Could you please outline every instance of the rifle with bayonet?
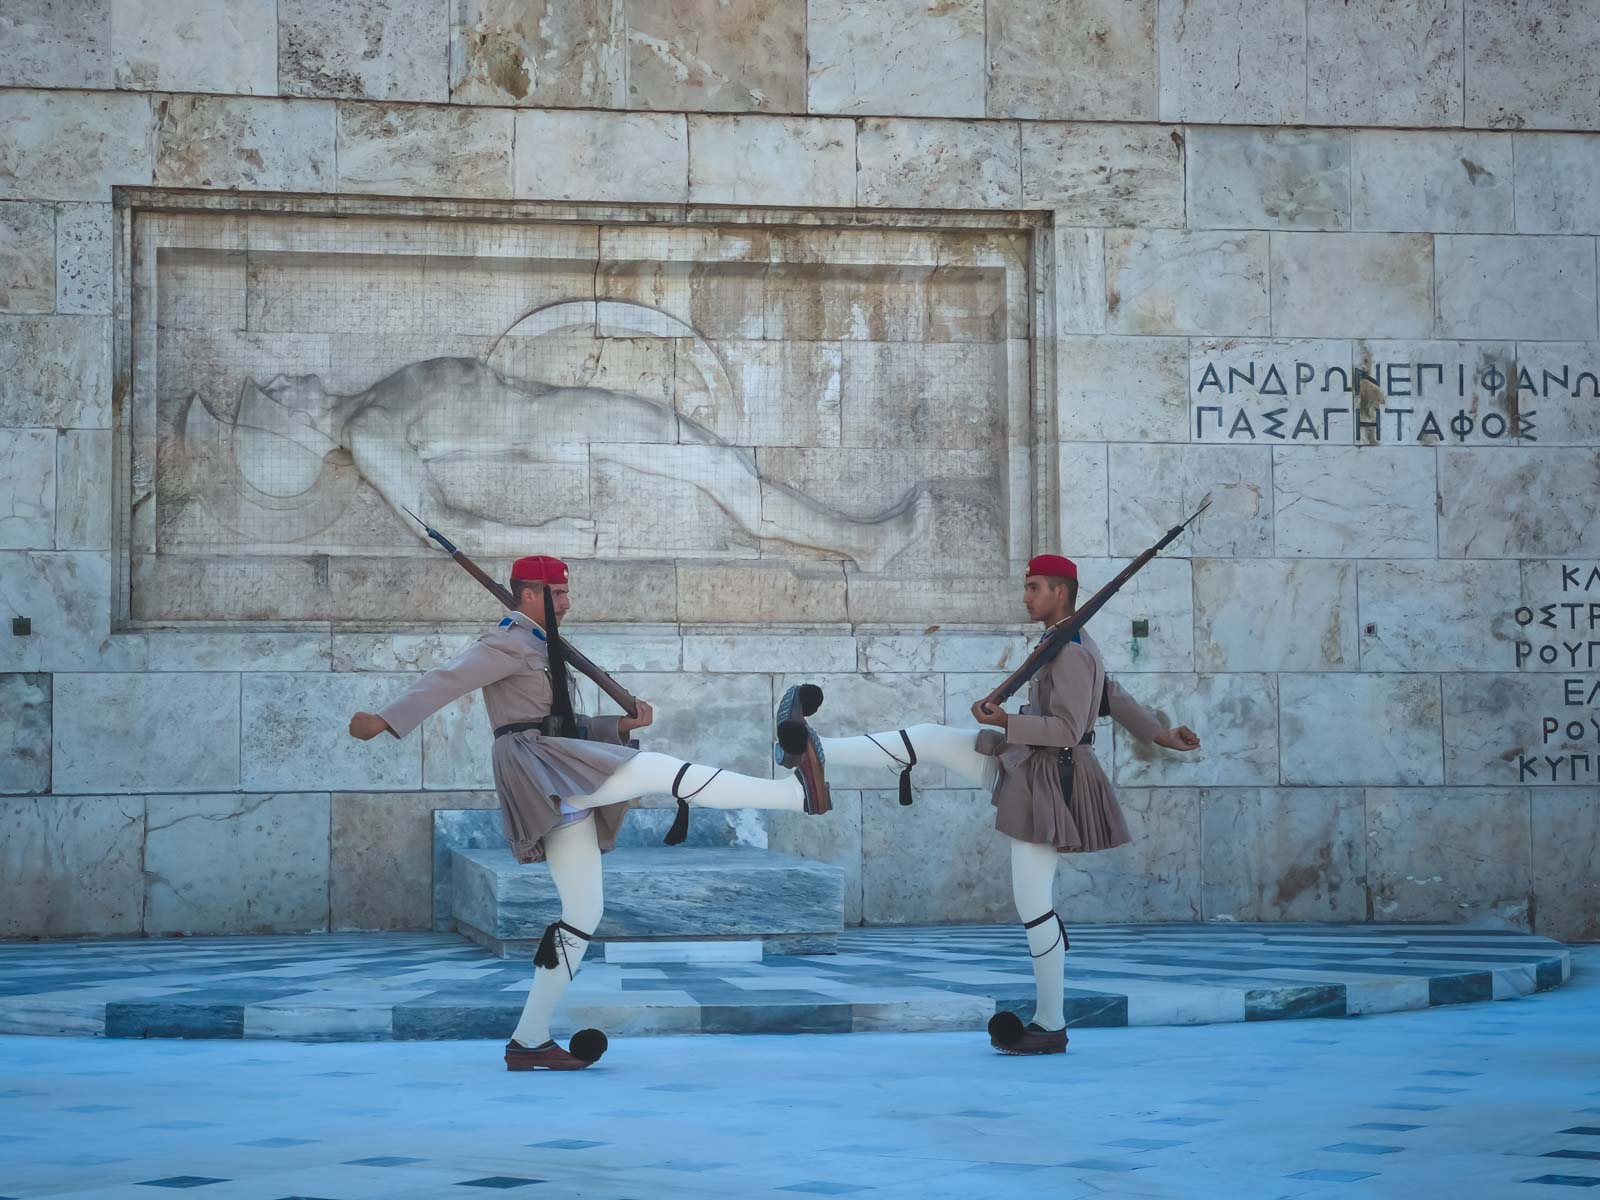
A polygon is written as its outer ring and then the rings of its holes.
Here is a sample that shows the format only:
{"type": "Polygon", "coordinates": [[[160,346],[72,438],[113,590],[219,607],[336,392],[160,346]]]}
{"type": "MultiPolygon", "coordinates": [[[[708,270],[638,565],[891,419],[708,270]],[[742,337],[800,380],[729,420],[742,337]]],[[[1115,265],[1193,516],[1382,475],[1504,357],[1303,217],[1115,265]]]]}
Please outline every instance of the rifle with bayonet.
{"type": "MultiPolygon", "coordinates": [[[[631,718],[639,716],[638,700],[608,673],[594,663],[563,638],[561,644],[566,661],[591,680],[631,718]]],[[[433,540],[507,609],[514,611],[519,607],[510,589],[493,578],[450,541],[409,509],[400,507],[423,527],[428,537],[433,540]]],[[[547,599],[547,620],[554,615],[547,599]]]]}
{"type": "Polygon", "coordinates": [[[1071,615],[1044,635],[1038,644],[1009,676],[989,694],[984,703],[996,706],[1002,705],[1026,685],[1035,674],[1056,657],[1092,617],[1147,563],[1181,534],[1211,503],[1208,494],[1193,514],[1180,524],[1171,528],[1157,543],[1142,553],[1071,615]]]}

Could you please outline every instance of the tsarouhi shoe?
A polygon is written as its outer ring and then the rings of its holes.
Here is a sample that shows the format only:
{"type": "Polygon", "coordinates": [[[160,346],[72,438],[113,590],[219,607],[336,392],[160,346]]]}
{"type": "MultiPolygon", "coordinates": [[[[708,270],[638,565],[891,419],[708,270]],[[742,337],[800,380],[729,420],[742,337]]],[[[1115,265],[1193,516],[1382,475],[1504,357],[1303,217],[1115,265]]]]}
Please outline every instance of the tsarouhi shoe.
{"type": "Polygon", "coordinates": [[[533,1048],[524,1047],[509,1039],[504,1050],[507,1071],[555,1070],[579,1070],[590,1066],[604,1054],[608,1044],[605,1034],[599,1030],[585,1029],[575,1034],[571,1040],[571,1050],[562,1049],[553,1039],[533,1048]]]}
{"type": "Polygon", "coordinates": [[[774,760],[781,767],[793,769],[799,766],[804,748],[799,738],[792,735],[787,743],[781,733],[785,725],[805,726],[806,719],[820,709],[823,699],[822,689],[814,684],[807,683],[788,687],[775,712],[775,725],[778,736],[773,745],[774,760]],[[790,743],[797,747],[791,752],[790,743]]]}
{"type": "Polygon", "coordinates": [[[1006,1011],[995,1014],[988,1023],[991,1045],[1002,1054],[1015,1055],[1039,1055],[1065,1053],[1069,1038],[1064,1030],[1047,1031],[1035,1023],[1024,1025],[1016,1014],[1006,1011]]]}

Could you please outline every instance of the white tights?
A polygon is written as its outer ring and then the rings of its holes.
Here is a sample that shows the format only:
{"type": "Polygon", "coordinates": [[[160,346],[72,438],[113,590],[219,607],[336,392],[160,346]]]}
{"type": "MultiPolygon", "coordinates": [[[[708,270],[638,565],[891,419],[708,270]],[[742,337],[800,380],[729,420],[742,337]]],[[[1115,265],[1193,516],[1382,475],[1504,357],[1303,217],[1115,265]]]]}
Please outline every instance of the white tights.
{"type": "MultiPolygon", "coordinates": [[[[918,765],[944,767],[974,788],[992,789],[998,777],[998,759],[977,751],[976,742],[980,730],[955,728],[931,723],[906,727],[905,733],[910,738],[918,765]]],[[[827,767],[881,767],[899,771],[906,760],[906,748],[898,729],[870,735],[820,739],[827,767]]]]}

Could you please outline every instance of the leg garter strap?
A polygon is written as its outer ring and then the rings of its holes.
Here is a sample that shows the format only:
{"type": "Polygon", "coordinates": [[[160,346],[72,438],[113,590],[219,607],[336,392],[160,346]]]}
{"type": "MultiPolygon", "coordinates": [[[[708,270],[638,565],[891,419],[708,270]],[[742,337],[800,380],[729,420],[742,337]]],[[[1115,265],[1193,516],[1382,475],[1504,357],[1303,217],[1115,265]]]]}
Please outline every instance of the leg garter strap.
{"type": "Polygon", "coordinates": [[[677,802],[677,811],[673,822],[664,838],[664,844],[671,845],[679,844],[687,838],[689,819],[689,809],[687,801],[700,793],[723,771],[718,767],[705,782],[686,796],[682,795],[679,789],[685,775],[692,765],[686,762],[680,766],[671,786],[671,793],[677,802]]]}
{"type": "Polygon", "coordinates": [[[902,729],[897,732],[902,740],[907,758],[901,759],[870,734],[864,735],[898,765],[902,767],[899,777],[899,805],[908,807],[914,802],[910,781],[911,770],[918,761],[913,745],[906,730],[902,729]]]}
{"type": "Polygon", "coordinates": [[[1041,958],[1048,954],[1054,949],[1056,944],[1062,944],[1064,951],[1070,950],[1070,944],[1064,922],[1055,911],[1051,910],[1036,919],[1025,923],[1025,929],[1030,930],[1054,918],[1058,924],[1059,930],[1057,943],[1052,943],[1043,953],[1033,955],[1030,947],[1030,955],[1034,958],[1041,958]]]}
{"type": "Polygon", "coordinates": [[[586,943],[592,939],[592,934],[581,930],[563,921],[559,920],[547,925],[534,958],[535,966],[551,970],[566,964],[570,982],[575,974],[571,967],[561,940],[563,934],[569,934],[586,943]]]}

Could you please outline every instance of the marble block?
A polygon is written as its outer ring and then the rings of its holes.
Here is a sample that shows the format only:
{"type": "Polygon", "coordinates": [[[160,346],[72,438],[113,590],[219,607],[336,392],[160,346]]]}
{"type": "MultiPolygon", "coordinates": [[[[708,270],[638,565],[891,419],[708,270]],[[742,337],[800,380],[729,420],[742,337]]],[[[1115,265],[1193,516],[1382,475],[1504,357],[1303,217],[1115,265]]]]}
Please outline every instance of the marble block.
{"type": "Polygon", "coordinates": [[[1021,125],[1023,196],[1026,207],[1051,207],[1058,228],[1064,225],[1181,228],[1185,222],[1184,134],[1174,126],[1028,122],[1021,125]]]}
{"type": "Polygon", "coordinates": [[[1528,234],[1600,234],[1600,212],[1592,200],[1600,186],[1600,134],[1520,133],[1510,135],[1515,145],[1515,206],[1516,232],[1528,234]]]}
{"type": "Polygon", "coordinates": [[[1287,674],[1280,676],[1282,781],[1287,784],[1321,786],[1360,785],[1437,785],[1445,782],[1441,730],[1443,720],[1439,676],[1419,674],[1307,674],[1287,674]]]}
{"type": "Polygon", "coordinates": [[[1157,115],[1156,0],[1072,0],[1043,6],[1031,0],[989,0],[987,8],[988,116],[1096,121],[1154,119],[1157,115]]]}
{"type": "Polygon", "coordinates": [[[1052,234],[1052,276],[1056,329],[1058,334],[1100,334],[1106,332],[1108,303],[1104,231],[1097,228],[1074,228],[1058,222],[1052,234]]]}
{"type": "Polygon", "coordinates": [[[38,796],[0,798],[0,922],[0,937],[136,935],[141,932],[144,900],[145,796],[38,796]]]}
{"type": "Polygon", "coordinates": [[[987,210],[1020,207],[1022,188],[1019,138],[1014,125],[926,120],[891,120],[871,118],[860,121],[857,132],[857,173],[858,203],[865,207],[965,209],[987,210]]]}
{"type": "Polygon", "coordinates": [[[829,569],[826,564],[776,563],[720,564],[685,561],[676,564],[677,612],[684,621],[716,623],[769,623],[797,622],[837,623],[847,621],[847,582],[836,565],[829,569]]]}
{"type": "Polygon", "coordinates": [[[181,632],[174,630],[153,630],[146,635],[148,650],[148,668],[153,671],[324,671],[330,668],[329,636],[320,632],[181,632]]]}
{"type": "Polygon", "coordinates": [[[435,931],[453,931],[455,927],[452,907],[454,892],[452,871],[455,850],[484,849],[503,850],[507,846],[502,813],[496,799],[493,807],[466,809],[437,808],[432,813],[430,850],[431,856],[431,905],[432,927],[435,931]]]}
{"type": "Polygon", "coordinates": [[[1357,569],[1352,562],[1306,560],[1203,558],[1193,560],[1195,638],[1194,665],[1199,672],[1356,670],[1360,662],[1357,603],[1357,569]]]}
{"type": "Polygon", "coordinates": [[[1162,230],[1108,230],[1105,234],[1105,280],[1106,332],[1130,334],[1257,336],[1267,334],[1270,324],[1267,279],[1268,239],[1265,233],[1162,230]]]}
{"type": "Polygon", "coordinates": [[[867,674],[890,672],[1005,672],[1016,667],[1026,655],[1030,640],[1029,635],[967,632],[876,633],[863,630],[858,636],[862,669],[867,674]]]}
{"type": "Polygon", "coordinates": [[[157,104],[156,186],[311,192],[335,191],[336,112],[333,103],[204,96],[175,96],[157,104]]]}
{"type": "Polygon", "coordinates": [[[0,91],[0,177],[0,197],[107,202],[113,184],[150,185],[153,159],[151,100],[146,96],[105,93],[0,91]]]}
{"type": "Polygon", "coordinates": [[[1515,561],[1461,561],[1370,562],[1359,565],[1361,669],[1429,672],[1506,670],[1515,664],[1514,642],[1521,636],[1512,616],[1521,587],[1521,569],[1515,561]]]}
{"type": "Polygon", "coordinates": [[[461,0],[451,6],[450,61],[451,99],[453,103],[542,107],[619,108],[626,107],[626,17],[624,0],[461,0]]]}
{"type": "Polygon", "coordinates": [[[1597,292],[1595,247],[1593,238],[1561,236],[1463,235],[1438,236],[1434,241],[1437,277],[1437,335],[1454,338],[1524,338],[1547,341],[1595,339],[1597,330],[1597,292]],[[1523,295],[1509,295],[1506,280],[1537,280],[1537,287],[1518,289],[1523,295]]]}
{"type": "Polygon", "coordinates": [[[1504,233],[1513,231],[1513,179],[1520,194],[1524,172],[1520,162],[1513,173],[1512,135],[1484,132],[1440,132],[1356,130],[1353,134],[1354,229],[1363,230],[1457,233],[1504,233]]]}
{"type": "Polygon", "coordinates": [[[343,101],[337,105],[338,125],[336,148],[340,192],[503,198],[512,196],[513,113],[505,110],[366,104],[343,101]]]}
{"type": "MultiPolygon", "coordinates": [[[[774,697],[772,676],[764,674],[698,674],[681,673],[619,673],[616,678],[635,695],[649,702],[655,710],[655,723],[635,733],[643,748],[761,778],[772,777],[771,745],[774,697]]],[[[748,664],[747,671],[760,665],[748,664]]]]}
{"type": "Polygon", "coordinates": [[[111,55],[115,85],[121,89],[232,93],[272,95],[277,89],[278,0],[166,0],[156,5],[135,0],[112,0],[111,55]]]}
{"type": "Polygon", "coordinates": [[[0,13],[0,86],[11,87],[110,89],[113,85],[110,57],[112,0],[30,0],[8,5],[0,13]]]}
{"type": "MultiPolygon", "coordinates": [[[[863,918],[867,925],[993,922],[1012,922],[1017,919],[1010,885],[1009,852],[1005,839],[994,831],[994,812],[988,793],[971,789],[947,790],[918,785],[911,807],[900,807],[895,789],[863,790],[861,797],[863,918]]],[[[920,768],[913,777],[920,781],[920,768]]]]}
{"type": "Polygon", "coordinates": [[[58,315],[50,316],[0,316],[0,427],[88,428],[110,429],[111,419],[110,331],[108,317],[89,315],[58,315]]]}
{"type": "Polygon", "coordinates": [[[1303,0],[1213,0],[1203,5],[1162,0],[1159,21],[1159,116],[1162,120],[1212,124],[1299,124],[1305,122],[1307,49],[1306,6],[1303,0]]]}
{"type": "Polygon", "coordinates": [[[627,12],[627,70],[628,108],[669,111],[802,113],[806,105],[807,69],[806,42],[807,6],[787,0],[745,0],[736,6],[717,0],[657,0],[649,4],[630,3],[627,12]]]}
{"type": "Polygon", "coordinates": [[[109,314],[111,310],[112,254],[112,208],[110,204],[78,203],[59,203],[57,207],[55,246],[56,312],[86,314],[109,314]]]}
{"type": "Polygon", "coordinates": [[[1448,558],[1499,558],[1594,557],[1600,554],[1600,525],[1595,518],[1600,509],[1600,460],[1592,449],[1465,449],[1439,450],[1439,555],[1448,558]],[[1516,504],[1507,504],[1507,497],[1516,497],[1516,504]]]}
{"type": "MultiPolygon", "coordinates": [[[[1194,593],[1190,560],[1159,557],[1151,561],[1110,600],[1091,621],[1087,630],[1100,647],[1108,672],[1174,672],[1194,669],[1194,593]],[[1133,623],[1144,621],[1148,632],[1135,636],[1133,623]]],[[[1079,556],[1080,599],[1086,599],[1128,565],[1128,560],[1079,556]]]]}
{"type": "Polygon", "coordinates": [[[502,846],[498,801],[493,792],[334,793],[330,800],[329,871],[330,928],[334,930],[429,930],[434,928],[435,825],[440,810],[475,814],[483,810],[492,846],[502,846]]]}
{"type": "Polygon", "coordinates": [[[1366,811],[1363,791],[1357,788],[1204,789],[1200,792],[1203,917],[1208,920],[1359,921],[1366,919],[1366,811]]]}
{"type": "Polygon", "coordinates": [[[54,680],[53,785],[57,793],[134,793],[173,790],[213,790],[240,787],[240,676],[229,673],[173,673],[157,674],[59,673],[54,680]]]}
{"type": "Polygon", "coordinates": [[[6,713],[6,720],[0,727],[0,793],[46,793],[50,791],[51,751],[51,676],[44,674],[0,673],[0,712],[6,713]]]}
{"type": "Polygon", "coordinates": [[[1428,337],[1434,330],[1434,240],[1424,235],[1375,233],[1286,233],[1273,236],[1271,259],[1272,332],[1274,336],[1325,338],[1368,337],[1428,337]],[[1330,287],[1334,279],[1359,279],[1359,287],[1330,287]]]}
{"type": "Polygon", "coordinates": [[[1429,447],[1299,447],[1274,448],[1275,547],[1280,555],[1325,558],[1433,557],[1437,550],[1435,452],[1429,447]]]}
{"type": "MultiPolygon", "coordinates": [[[[863,918],[863,802],[867,793],[830,787],[832,810],[822,820],[805,814],[773,811],[765,814],[768,832],[767,850],[834,865],[843,873],[844,898],[843,919],[846,927],[861,925],[863,918]]],[[[702,811],[694,814],[690,832],[705,819],[719,814],[702,811]]],[[[628,825],[632,825],[643,813],[630,814],[628,825]]]]}
{"type": "Polygon", "coordinates": [[[885,0],[866,7],[849,0],[809,0],[807,22],[808,112],[850,115],[891,114],[907,116],[982,118],[985,114],[985,1],[981,0],[930,3],[926,0],[885,0]]]}
{"type": "Polygon", "coordinates": [[[1589,672],[1555,675],[1525,672],[1518,674],[1459,673],[1443,676],[1445,782],[1452,784],[1554,786],[1600,782],[1600,729],[1594,724],[1600,674],[1589,672]]]}
{"type": "Polygon", "coordinates": [[[1465,123],[1471,128],[1600,129],[1600,96],[1585,82],[1585,74],[1600,52],[1600,15],[1584,0],[1547,0],[1537,5],[1474,3],[1468,6],[1465,43],[1466,60],[1465,123]]]}
{"type": "Polygon", "coordinates": [[[424,719],[421,730],[422,786],[428,788],[487,790],[494,786],[491,762],[493,731],[484,708],[481,691],[472,691],[424,719]]]}
{"type": "Polygon", "coordinates": [[[0,203],[0,313],[48,313],[54,309],[56,287],[54,246],[56,219],[55,207],[45,203],[10,201],[0,203]]]}
{"type": "Polygon", "coordinates": [[[327,794],[149,796],[147,800],[147,832],[144,850],[145,933],[301,933],[327,930],[329,917],[328,889],[330,800],[327,794]]]}
{"type": "Polygon", "coordinates": [[[687,120],[682,114],[570,112],[560,110],[523,112],[516,114],[514,195],[520,198],[590,202],[644,202],[681,204],[687,202],[689,177],[687,120]]]}
{"type": "Polygon", "coordinates": [[[1149,337],[1057,337],[1057,428],[1063,441],[1184,442],[1189,441],[1189,340],[1181,338],[1149,337]]]}
{"type": "Polygon", "coordinates": [[[1525,789],[1380,789],[1367,790],[1367,872],[1374,918],[1389,921],[1446,921],[1456,923],[1487,917],[1505,921],[1522,930],[1530,930],[1533,917],[1529,792],[1525,789]]]}
{"type": "Polygon", "coordinates": [[[690,203],[833,207],[850,207],[856,203],[856,128],[854,122],[837,119],[793,118],[754,116],[703,116],[689,115],[689,197],[690,203]]]}
{"type": "Polygon", "coordinates": [[[355,673],[256,673],[244,676],[242,702],[238,710],[242,728],[244,786],[254,792],[313,787],[391,791],[416,789],[421,785],[422,735],[417,730],[402,741],[385,734],[364,743],[348,735],[348,721],[355,711],[377,712],[417,678],[410,674],[355,673]]]}
{"type": "Polygon", "coordinates": [[[1531,791],[1532,882],[1538,912],[1533,926],[1538,933],[1565,941],[1590,942],[1600,940],[1600,848],[1600,811],[1594,788],[1542,788],[1531,791]]]}
{"type": "Polygon", "coordinates": [[[1200,750],[1179,753],[1136,741],[1117,726],[1112,753],[1097,743],[1096,753],[1104,764],[1109,756],[1114,764],[1113,776],[1118,787],[1268,785],[1279,783],[1279,681],[1271,674],[1123,674],[1118,678],[1121,686],[1169,728],[1185,724],[1196,730],[1203,742],[1200,750]]]}
{"type": "Polygon", "coordinates": [[[1187,130],[1187,209],[1189,227],[1288,230],[1341,230],[1351,228],[1350,138],[1343,131],[1250,129],[1198,126],[1187,130]]]}
{"type": "Polygon", "coordinates": [[[49,549],[53,548],[57,498],[56,432],[50,429],[0,429],[0,549],[49,549]]]}
{"type": "Polygon", "coordinates": [[[1060,500],[1058,520],[1060,545],[1070,555],[1085,554],[1105,556],[1109,554],[1109,501],[1108,446],[1103,443],[1063,443],[1058,446],[1057,472],[1060,500]]]}
{"type": "Polygon", "coordinates": [[[278,0],[278,89],[283,95],[436,102],[449,101],[449,59],[443,48],[448,45],[450,16],[457,4],[444,5],[438,0],[360,0],[330,6],[322,0],[278,0]]]}
{"type": "Polygon", "coordinates": [[[1212,505],[1163,552],[1170,556],[1271,557],[1273,550],[1272,450],[1265,446],[1147,445],[1113,443],[1109,448],[1111,550],[1114,555],[1132,557],[1142,552],[1191,515],[1207,494],[1212,505]]]}
{"type": "Polygon", "coordinates": [[[1348,0],[1339,4],[1307,4],[1308,119],[1314,125],[1457,127],[1463,120],[1464,52],[1464,0],[1348,0]]]}
{"type": "Polygon", "coordinates": [[[9,625],[0,639],[0,671],[138,671],[147,664],[147,646],[144,634],[111,634],[110,625],[111,569],[105,552],[0,552],[0,596],[7,616],[25,616],[31,620],[32,634],[22,637],[9,635],[9,625]]]}
{"type": "Polygon", "coordinates": [[[1062,855],[1055,886],[1056,908],[1070,923],[1170,921],[1192,922],[1201,919],[1201,811],[1197,789],[1179,788],[1119,788],[1117,797],[1132,838],[1131,843],[1086,857],[1072,854],[1062,855]]]}
{"type": "MultiPolygon", "coordinates": [[[[1353,346],[1353,392],[1356,398],[1352,415],[1338,418],[1352,427],[1353,441],[1361,445],[1495,445],[1513,443],[1520,428],[1515,391],[1519,369],[1517,343],[1507,341],[1401,340],[1357,340],[1353,346]],[[1470,421],[1465,432],[1454,420],[1464,411],[1470,421]],[[1430,412],[1435,420],[1430,428],[1427,423],[1430,412]]],[[[1539,344],[1549,355],[1561,355],[1560,343],[1539,344]]],[[[1540,410],[1560,402],[1537,400],[1540,410]]],[[[1539,379],[1537,363],[1528,363],[1535,379],[1539,379]]],[[[1568,371],[1569,378],[1584,369],[1578,366],[1568,371]]],[[[1557,414],[1549,411],[1544,416],[1556,420],[1557,414]]]]}
{"type": "Polygon", "coordinates": [[[688,634],[682,640],[682,670],[691,673],[747,673],[754,669],[795,673],[814,671],[833,673],[854,672],[857,662],[857,640],[848,634],[758,633],[741,632],[722,634],[688,634]]]}
{"type": "MultiPolygon", "coordinates": [[[[837,867],[773,852],[740,847],[696,848],[682,846],[616,850],[606,858],[605,913],[595,935],[604,940],[836,936],[843,926],[843,873],[837,867]]],[[[548,924],[559,916],[560,904],[546,866],[518,866],[506,849],[457,849],[452,852],[453,915],[464,931],[473,930],[498,954],[509,944],[538,942],[548,924]]]]}

